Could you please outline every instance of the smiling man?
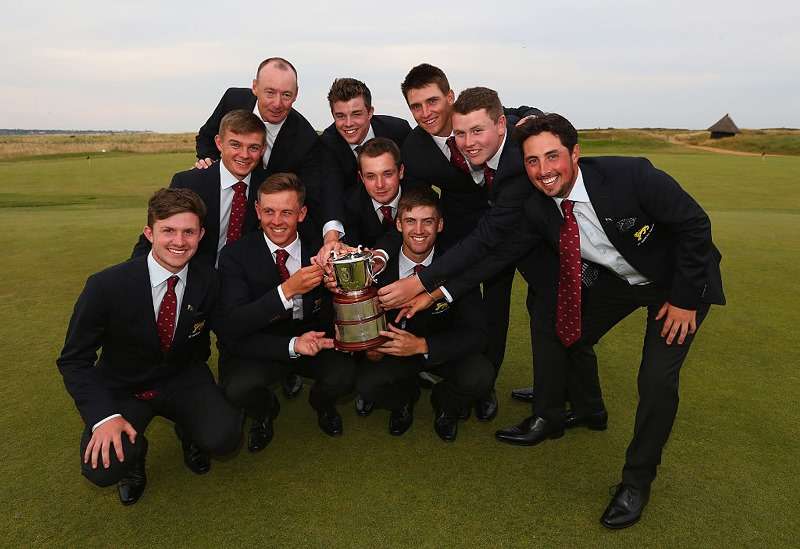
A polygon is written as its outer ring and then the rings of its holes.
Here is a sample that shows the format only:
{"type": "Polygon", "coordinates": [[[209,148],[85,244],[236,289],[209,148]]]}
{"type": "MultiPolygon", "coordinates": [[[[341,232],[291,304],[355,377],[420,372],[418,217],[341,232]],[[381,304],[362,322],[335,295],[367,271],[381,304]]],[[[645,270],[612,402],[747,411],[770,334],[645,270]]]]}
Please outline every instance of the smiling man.
{"type": "Polygon", "coordinates": [[[220,316],[217,331],[221,343],[220,370],[223,387],[230,400],[243,408],[252,420],[248,442],[249,451],[256,452],[266,447],[273,437],[273,421],[279,411],[279,403],[270,386],[291,371],[316,379],[310,390],[309,402],[317,413],[319,427],[329,436],[339,436],[343,430],[342,419],[336,409],[336,399],[352,391],[356,367],[347,355],[333,351],[332,328],[332,305],[329,294],[319,287],[324,271],[311,261],[319,247],[319,235],[299,236],[298,226],[307,213],[304,202],[305,190],[297,175],[280,172],[269,177],[259,187],[256,208],[261,230],[250,233],[223,250],[219,265],[221,279],[220,316]]]}
{"type": "Polygon", "coordinates": [[[322,190],[327,220],[323,229],[325,244],[339,240],[344,232],[345,198],[352,188],[359,186],[357,158],[358,148],[373,137],[388,138],[400,147],[411,129],[405,120],[392,116],[375,114],[370,89],[362,82],[352,78],[338,78],[333,83],[328,94],[328,100],[334,123],[323,132],[320,138],[323,145],[325,170],[322,182],[322,190]]]}
{"type": "Polygon", "coordinates": [[[76,304],[58,364],[66,386],[86,425],[81,440],[82,474],[99,487],[118,483],[119,500],[126,506],[137,502],[147,485],[145,464],[148,442],[143,433],[155,415],[163,416],[175,422],[175,429],[184,442],[184,460],[195,473],[206,473],[209,469],[206,453],[223,454],[235,451],[241,436],[241,414],[225,400],[206,363],[210,353],[209,327],[217,299],[216,273],[210,265],[192,262],[204,233],[201,223],[207,211],[200,197],[189,189],[160,189],[148,202],[148,220],[143,232],[152,247],[149,253],[90,276],[76,304]]]}
{"type": "MultiPolygon", "coordinates": [[[[357,387],[363,398],[381,408],[390,410],[389,433],[398,437],[409,429],[413,421],[413,408],[420,395],[418,376],[419,372],[427,372],[442,379],[432,387],[431,401],[435,411],[434,430],[443,441],[450,442],[456,439],[459,417],[471,403],[490,389],[494,376],[494,368],[481,353],[485,344],[486,326],[480,292],[475,288],[452,306],[442,299],[434,308],[398,325],[390,323],[388,331],[382,333],[389,341],[367,355],[374,363],[361,367],[357,387]]],[[[399,254],[393,254],[385,270],[379,277],[379,286],[414,274],[428,266],[441,251],[435,245],[443,226],[438,196],[430,188],[418,187],[404,193],[399,202],[395,228],[402,236],[402,246],[399,254]]],[[[387,318],[390,322],[395,318],[397,311],[387,311],[387,318]]]]}
{"type": "Polygon", "coordinates": [[[262,159],[265,176],[280,172],[290,172],[299,175],[307,188],[309,213],[305,225],[313,225],[315,230],[320,230],[324,221],[323,200],[320,193],[319,183],[321,175],[321,155],[318,134],[306,119],[293,108],[299,92],[297,70],[288,60],[278,57],[272,57],[261,61],[251,88],[230,88],[226,91],[208,120],[200,129],[196,137],[197,168],[204,169],[220,156],[215,141],[223,116],[232,110],[243,109],[253,112],[266,125],[266,146],[262,152],[262,159]]]}

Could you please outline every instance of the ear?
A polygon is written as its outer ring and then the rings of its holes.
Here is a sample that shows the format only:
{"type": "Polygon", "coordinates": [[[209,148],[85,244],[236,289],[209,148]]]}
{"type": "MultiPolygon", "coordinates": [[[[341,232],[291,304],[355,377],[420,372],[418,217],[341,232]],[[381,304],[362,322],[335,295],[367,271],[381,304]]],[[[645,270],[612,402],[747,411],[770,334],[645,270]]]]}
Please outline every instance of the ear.
{"type": "Polygon", "coordinates": [[[402,180],[404,176],[404,165],[401,163],[399,167],[399,179],[402,180]]]}
{"type": "Polygon", "coordinates": [[[200,231],[200,235],[198,240],[202,240],[202,239],[205,234],[205,228],[201,226],[200,231]]]}
{"type": "Polygon", "coordinates": [[[505,115],[501,114],[498,119],[498,126],[503,135],[505,133],[507,125],[507,119],[505,115]]]}
{"type": "Polygon", "coordinates": [[[222,143],[223,143],[220,135],[218,134],[217,134],[214,139],[217,148],[222,154],[222,143]]]}
{"type": "Polygon", "coordinates": [[[151,227],[146,225],[143,229],[143,233],[144,235],[151,244],[153,243],[153,232],[151,227]]]}
{"type": "Polygon", "coordinates": [[[440,217],[438,223],[437,229],[437,233],[441,233],[443,230],[444,223],[443,218],[440,217]]]}
{"type": "Polygon", "coordinates": [[[305,218],[307,214],[307,205],[306,207],[305,205],[300,208],[298,216],[298,223],[303,221],[305,218]]]}
{"type": "Polygon", "coordinates": [[[446,96],[446,101],[447,99],[448,104],[452,105],[455,101],[455,98],[454,91],[451,89],[446,96]]]}
{"type": "Polygon", "coordinates": [[[402,213],[398,211],[398,213],[395,218],[395,225],[398,232],[402,233],[401,217],[402,216],[398,214],[402,213]]]}
{"type": "Polygon", "coordinates": [[[253,94],[253,95],[257,96],[257,79],[254,79],[252,82],[252,86],[251,90],[253,94]]]}
{"type": "Polygon", "coordinates": [[[370,121],[374,113],[374,106],[370,106],[369,110],[368,111],[368,119],[369,117],[370,121]]]}
{"type": "Polygon", "coordinates": [[[572,161],[573,163],[577,163],[580,156],[580,145],[576,143],[573,150],[571,155],[572,161]]]}

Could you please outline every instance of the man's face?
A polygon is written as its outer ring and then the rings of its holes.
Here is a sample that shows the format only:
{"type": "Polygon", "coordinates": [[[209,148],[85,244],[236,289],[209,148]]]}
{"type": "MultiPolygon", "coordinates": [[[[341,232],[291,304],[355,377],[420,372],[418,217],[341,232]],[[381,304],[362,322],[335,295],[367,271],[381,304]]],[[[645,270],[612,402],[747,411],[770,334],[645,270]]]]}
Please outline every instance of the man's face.
{"type": "Polygon", "coordinates": [[[506,131],[506,119],[504,115],[499,116],[497,123],[491,119],[486,109],[481,109],[465,114],[452,113],[453,133],[457,147],[473,166],[480,166],[484,164],[496,154],[502,144],[506,131]]]}
{"type": "Polygon", "coordinates": [[[298,90],[296,77],[291,69],[282,70],[273,64],[262,67],[257,79],[254,80],[252,89],[257,98],[258,110],[263,120],[275,124],[282,122],[287,116],[297,97],[298,90]]]}
{"type": "Polygon", "coordinates": [[[403,174],[403,168],[402,164],[398,167],[395,163],[393,156],[388,152],[375,157],[361,156],[360,163],[360,175],[366,190],[371,198],[383,205],[389,204],[397,195],[403,174]]]}
{"type": "Polygon", "coordinates": [[[528,177],[535,187],[547,196],[564,198],[568,197],[574,185],[578,173],[579,145],[575,145],[572,154],[561,142],[559,137],[548,131],[529,137],[523,142],[523,160],[528,177]]]}
{"type": "Polygon", "coordinates": [[[261,228],[270,240],[279,247],[284,247],[292,243],[297,238],[297,225],[305,219],[307,208],[300,205],[297,192],[288,190],[269,194],[260,193],[258,201],[255,205],[261,228]]]}
{"type": "Polygon", "coordinates": [[[396,218],[397,229],[402,233],[403,241],[403,250],[410,259],[415,259],[414,255],[421,259],[427,256],[434,245],[438,234],[443,230],[443,221],[435,208],[431,206],[416,206],[409,210],[399,212],[396,218]]]}
{"type": "Polygon", "coordinates": [[[143,231],[146,238],[151,242],[153,256],[157,263],[172,273],[176,273],[183,269],[196,252],[200,241],[204,233],[199,217],[195,213],[183,212],[171,216],[165,219],[155,221],[152,227],[146,225],[143,231]]]}
{"type": "Polygon", "coordinates": [[[335,126],[338,132],[347,143],[353,145],[358,145],[363,142],[370,128],[370,122],[374,111],[373,107],[366,108],[363,96],[359,96],[348,101],[340,101],[334,102],[331,108],[335,126]]]}
{"type": "Polygon", "coordinates": [[[221,160],[226,169],[238,178],[243,179],[255,169],[263,156],[265,145],[265,137],[263,133],[238,134],[228,130],[222,135],[217,135],[214,140],[221,155],[221,160]]]}
{"type": "Polygon", "coordinates": [[[454,94],[451,89],[446,95],[440,89],[437,84],[432,83],[421,88],[412,89],[408,91],[406,99],[415,121],[430,135],[443,136],[449,136],[451,132],[451,116],[454,99],[454,94]]]}

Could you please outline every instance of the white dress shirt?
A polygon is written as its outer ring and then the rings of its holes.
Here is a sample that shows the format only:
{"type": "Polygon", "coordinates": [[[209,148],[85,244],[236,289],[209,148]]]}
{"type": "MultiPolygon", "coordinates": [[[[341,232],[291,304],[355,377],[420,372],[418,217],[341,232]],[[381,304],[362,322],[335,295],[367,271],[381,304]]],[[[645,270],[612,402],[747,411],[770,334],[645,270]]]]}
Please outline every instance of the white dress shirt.
{"type": "MultiPolygon", "coordinates": [[[[164,268],[154,259],[152,249],[147,256],[147,262],[155,320],[157,321],[159,308],[168,288],[167,280],[173,276],[177,276],[179,280],[176,284],[174,289],[176,296],[176,316],[173,331],[173,337],[177,327],[181,310],[182,299],[184,294],[188,277],[188,263],[182,270],[177,273],[173,273],[164,268]]],[[[97,422],[92,428],[92,433],[100,426],[110,420],[121,416],[121,413],[115,413],[97,422]]]]}
{"type": "MultiPolygon", "coordinates": [[[[227,242],[227,233],[233,199],[235,193],[233,186],[240,181],[238,177],[232,174],[224,165],[222,161],[219,162],[220,178],[220,203],[219,236],[217,248],[217,262],[219,257],[220,252],[227,242]]],[[[248,198],[251,190],[250,183],[252,174],[249,174],[242,180],[247,187],[245,191],[248,198]]]]}
{"type": "MultiPolygon", "coordinates": [[[[289,255],[286,262],[286,268],[291,276],[301,268],[301,242],[298,235],[295,240],[287,246],[283,248],[289,255]]],[[[280,284],[278,287],[278,293],[283,303],[286,310],[292,310],[292,318],[296,320],[302,320],[303,316],[302,295],[296,295],[291,299],[287,299],[283,292],[280,284]]],[[[264,232],[264,238],[270,250],[273,259],[277,266],[276,251],[281,248],[272,242],[264,232]]]]}
{"type": "Polygon", "coordinates": [[[263,166],[266,168],[268,164],[274,144],[279,132],[286,120],[285,118],[279,123],[275,124],[268,122],[262,118],[258,106],[257,100],[254,108],[253,113],[266,124],[266,145],[263,157],[263,166]]]}
{"type": "MultiPolygon", "coordinates": [[[[399,279],[405,278],[414,275],[414,268],[418,263],[408,258],[401,249],[398,259],[399,273],[399,279]]],[[[435,247],[433,247],[430,252],[420,264],[426,267],[430,265],[433,260],[435,247]]]]}
{"type": "MultiPolygon", "coordinates": [[[[624,279],[631,285],[647,284],[651,281],[637,271],[626,261],[609,240],[592,205],[583,180],[581,171],[579,169],[575,183],[567,199],[574,202],[573,212],[579,228],[580,238],[580,249],[582,258],[608,268],[624,279]]],[[[563,198],[553,197],[562,216],[561,203],[563,198]]]]}

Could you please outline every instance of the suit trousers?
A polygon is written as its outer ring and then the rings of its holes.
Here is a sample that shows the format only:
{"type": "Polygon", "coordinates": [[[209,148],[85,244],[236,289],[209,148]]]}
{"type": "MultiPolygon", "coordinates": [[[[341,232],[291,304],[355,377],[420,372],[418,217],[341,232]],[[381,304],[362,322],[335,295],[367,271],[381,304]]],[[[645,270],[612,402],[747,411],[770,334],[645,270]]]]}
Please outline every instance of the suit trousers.
{"type": "Polygon", "coordinates": [[[224,455],[235,451],[241,441],[241,413],[227,401],[206,364],[185,367],[178,374],[157,382],[150,388],[158,392],[152,400],[139,400],[130,392],[119,391],[115,393],[116,411],[136,429],[135,444],[131,444],[126,434],[121,435],[125,462],[119,462],[114,451],[110,451],[110,467],[106,470],[100,462],[95,470],[91,468],[91,463],[83,463],[83,455],[92,435],[91,426],[86,425],[81,438],[80,449],[82,474],[97,486],[109,486],[119,481],[137,461],[142,450],[145,430],[154,416],[162,416],[174,422],[181,435],[212,455],[224,455]]]}
{"type": "Polygon", "coordinates": [[[226,357],[220,366],[224,371],[222,385],[226,395],[231,402],[245,410],[246,415],[257,420],[263,420],[269,415],[275,415],[276,398],[271,387],[290,372],[316,380],[309,391],[309,401],[312,407],[318,411],[334,406],[337,399],[351,392],[354,386],[357,366],[350,355],[333,350],[323,350],[315,356],[304,356],[284,361],[267,361],[236,357],[226,357]]]}
{"type": "MultiPolygon", "coordinates": [[[[572,379],[578,380],[573,396],[573,404],[578,414],[603,409],[598,384],[590,373],[597,371],[597,360],[591,347],[610,329],[640,307],[647,307],[647,316],[642,353],[637,381],[639,398],[636,414],[633,437],[628,447],[622,475],[622,482],[641,488],[647,488],[653,480],[677,413],[679,398],[679,374],[696,334],[687,336],[683,344],[679,345],[676,340],[669,346],[660,334],[664,321],[655,319],[660,308],[667,300],[668,292],[655,284],[633,286],[604,269],[595,285],[584,291],[581,340],[566,350],[555,337],[549,344],[550,349],[561,347],[555,351],[562,355],[576,372],[571,372],[572,379]]],[[[551,390],[559,391],[557,377],[551,373],[547,378],[552,387],[548,392],[550,413],[557,409],[557,394],[551,390]]],[[[709,304],[701,304],[696,313],[696,323],[699,328],[709,310],[709,304]]],[[[560,376],[562,381],[568,376],[560,376]]]]}
{"type": "Polygon", "coordinates": [[[487,344],[484,355],[495,368],[495,378],[499,373],[500,368],[504,359],[509,321],[511,293],[516,267],[512,266],[505,269],[493,277],[483,282],[483,298],[487,324],[487,344]]]}
{"type": "Polygon", "coordinates": [[[357,390],[365,400],[373,401],[377,407],[390,410],[396,410],[407,404],[413,404],[419,399],[420,391],[418,372],[428,371],[444,379],[433,386],[431,400],[434,408],[443,410],[449,414],[456,415],[478,398],[482,397],[490,391],[494,381],[495,371],[491,363],[483,355],[475,354],[434,366],[428,366],[420,356],[404,357],[384,356],[380,361],[374,362],[364,359],[361,365],[357,382],[357,390]]]}

